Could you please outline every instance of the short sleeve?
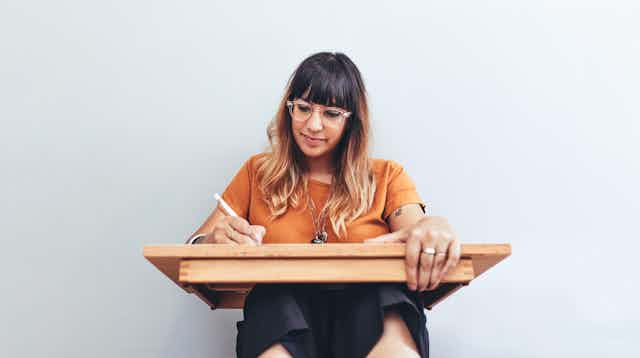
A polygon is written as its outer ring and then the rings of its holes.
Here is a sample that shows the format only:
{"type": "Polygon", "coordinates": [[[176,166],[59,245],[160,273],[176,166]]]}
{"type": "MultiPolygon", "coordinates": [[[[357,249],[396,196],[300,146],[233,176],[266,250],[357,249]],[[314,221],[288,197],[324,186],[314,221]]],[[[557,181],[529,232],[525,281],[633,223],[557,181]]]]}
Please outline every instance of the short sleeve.
{"type": "Polygon", "coordinates": [[[222,194],[223,199],[236,213],[240,217],[247,219],[250,205],[251,195],[251,180],[252,176],[251,169],[251,159],[248,159],[237,172],[222,194]]]}
{"type": "Polygon", "coordinates": [[[424,212],[425,204],[417,192],[414,182],[409,176],[401,165],[390,160],[390,167],[387,182],[387,193],[384,211],[383,214],[383,219],[386,219],[392,212],[398,208],[408,204],[419,204],[424,212]]]}

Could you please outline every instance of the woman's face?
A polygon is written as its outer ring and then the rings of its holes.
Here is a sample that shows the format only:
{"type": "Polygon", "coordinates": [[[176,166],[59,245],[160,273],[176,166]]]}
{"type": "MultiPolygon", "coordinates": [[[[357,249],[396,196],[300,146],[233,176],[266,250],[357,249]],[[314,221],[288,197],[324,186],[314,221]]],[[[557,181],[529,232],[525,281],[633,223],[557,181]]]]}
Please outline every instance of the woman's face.
{"type": "Polygon", "coordinates": [[[345,130],[347,118],[342,115],[346,110],[336,107],[331,107],[319,105],[304,100],[296,99],[293,103],[290,111],[292,119],[292,129],[295,141],[302,152],[309,158],[317,158],[331,155],[339,142],[345,130]]]}

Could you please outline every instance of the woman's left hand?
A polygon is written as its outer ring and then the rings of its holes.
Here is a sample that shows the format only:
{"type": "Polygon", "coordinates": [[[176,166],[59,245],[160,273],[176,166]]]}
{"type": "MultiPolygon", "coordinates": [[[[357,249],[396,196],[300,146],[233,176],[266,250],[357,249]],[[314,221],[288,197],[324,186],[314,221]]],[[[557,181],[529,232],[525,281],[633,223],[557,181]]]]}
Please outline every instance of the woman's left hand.
{"type": "Polygon", "coordinates": [[[364,241],[364,243],[406,243],[406,257],[405,255],[407,282],[409,289],[415,290],[417,285],[418,291],[432,290],[436,288],[448,270],[456,266],[460,258],[460,241],[445,217],[428,216],[422,219],[415,224],[397,231],[364,241]],[[436,250],[431,254],[426,252],[436,250]]]}

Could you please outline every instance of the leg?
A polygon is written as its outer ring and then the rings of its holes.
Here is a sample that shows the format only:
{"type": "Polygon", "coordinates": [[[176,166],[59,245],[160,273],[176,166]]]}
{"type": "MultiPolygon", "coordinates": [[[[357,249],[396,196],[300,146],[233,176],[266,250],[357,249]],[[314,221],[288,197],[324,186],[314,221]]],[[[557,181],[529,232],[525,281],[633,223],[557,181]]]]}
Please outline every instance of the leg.
{"type": "Polygon", "coordinates": [[[398,357],[415,358],[420,358],[416,345],[408,328],[401,315],[392,309],[385,310],[383,334],[379,340],[366,357],[371,358],[398,357]]]}
{"type": "Polygon", "coordinates": [[[275,343],[263,352],[260,354],[258,358],[293,358],[291,355],[281,343],[275,343]]]}

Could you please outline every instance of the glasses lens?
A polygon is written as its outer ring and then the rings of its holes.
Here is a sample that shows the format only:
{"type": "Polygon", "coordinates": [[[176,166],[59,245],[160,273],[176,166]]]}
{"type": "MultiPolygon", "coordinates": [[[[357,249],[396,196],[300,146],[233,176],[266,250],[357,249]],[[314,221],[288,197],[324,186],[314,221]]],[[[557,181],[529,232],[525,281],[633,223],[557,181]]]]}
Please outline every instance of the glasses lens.
{"type": "Polygon", "coordinates": [[[327,109],[322,112],[322,116],[325,123],[328,124],[332,125],[339,124],[342,119],[342,112],[339,111],[334,109],[327,109]]]}
{"type": "Polygon", "coordinates": [[[305,120],[309,117],[312,112],[312,109],[310,105],[302,103],[294,103],[293,107],[293,111],[292,115],[295,120],[305,120]]]}

